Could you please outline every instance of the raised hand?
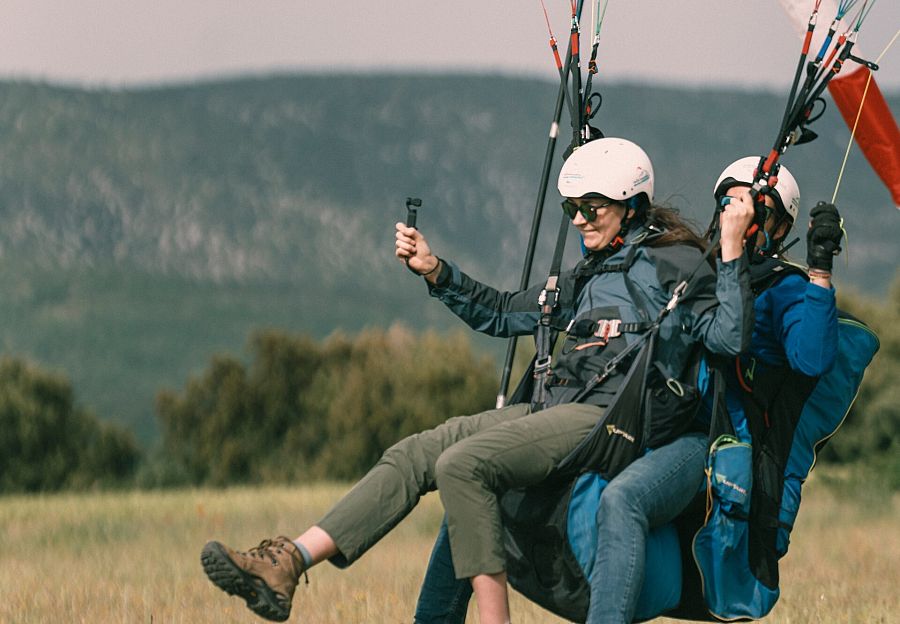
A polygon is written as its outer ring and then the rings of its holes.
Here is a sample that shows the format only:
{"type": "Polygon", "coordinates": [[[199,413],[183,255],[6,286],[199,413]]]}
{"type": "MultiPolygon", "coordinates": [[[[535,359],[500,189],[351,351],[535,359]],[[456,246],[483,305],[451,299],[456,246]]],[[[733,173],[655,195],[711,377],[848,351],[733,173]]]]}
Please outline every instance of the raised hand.
{"type": "Polygon", "coordinates": [[[395,239],[395,256],[403,262],[412,272],[427,277],[436,274],[440,261],[432,252],[425,238],[418,229],[406,225],[399,221],[395,226],[396,232],[395,239]]]}
{"type": "Polygon", "coordinates": [[[812,269],[816,269],[830,273],[832,269],[834,256],[838,255],[841,250],[840,244],[843,236],[842,221],[839,212],[834,204],[820,201],[812,210],[810,224],[807,234],[807,264],[812,269]]]}

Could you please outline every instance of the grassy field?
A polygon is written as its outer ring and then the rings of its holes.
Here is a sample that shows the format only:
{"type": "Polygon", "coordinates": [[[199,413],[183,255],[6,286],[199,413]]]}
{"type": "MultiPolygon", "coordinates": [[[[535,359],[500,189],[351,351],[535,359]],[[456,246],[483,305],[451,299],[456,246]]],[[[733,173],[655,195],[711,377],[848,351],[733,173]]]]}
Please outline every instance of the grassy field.
{"type": "MultiPolygon", "coordinates": [[[[0,623],[135,622],[148,623],[259,622],[238,599],[227,596],[205,580],[199,561],[200,548],[211,537],[243,548],[280,533],[292,536],[317,518],[346,488],[342,485],[319,485],[310,487],[87,494],[0,498],[0,623]]],[[[782,599],[766,622],[785,624],[829,622],[896,622],[900,612],[900,595],[897,590],[900,537],[896,520],[900,497],[876,505],[813,481],[808,487],[789,555],[783,562],[782,599]]],[[[442,511],[437,496],[428,496],[412,516],[352,568],[343,572],[323,564],[310,573],[310,585],[298,587],[291,621],[309,623],[410,622],[419,584],[442,511]]],[[[512,613],[517,624],[563,622],[515,595],[512,613]]]]}

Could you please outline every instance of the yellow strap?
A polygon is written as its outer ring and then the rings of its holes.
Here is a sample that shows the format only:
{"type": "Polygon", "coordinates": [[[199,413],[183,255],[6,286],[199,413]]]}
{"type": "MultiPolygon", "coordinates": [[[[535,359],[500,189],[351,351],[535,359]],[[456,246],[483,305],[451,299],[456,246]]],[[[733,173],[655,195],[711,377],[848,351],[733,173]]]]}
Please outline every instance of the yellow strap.
{"type": "Polygon", "coordinates": [[[706,467],[705,471],[707,483],[706,492],[706,510],[704,522],[704,527],[708,522],[712,513],[713,503],[711,475],[711,469],[706,467]]]}

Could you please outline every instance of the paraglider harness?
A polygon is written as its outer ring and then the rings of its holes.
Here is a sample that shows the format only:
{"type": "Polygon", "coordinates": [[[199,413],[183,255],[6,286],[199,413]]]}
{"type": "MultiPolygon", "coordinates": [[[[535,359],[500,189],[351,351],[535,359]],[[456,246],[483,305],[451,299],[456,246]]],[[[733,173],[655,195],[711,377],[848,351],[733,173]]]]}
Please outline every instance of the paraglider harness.
{"type": "MultiPolygon", "coordinates": [[[[713,391],[708,487],[675,523],[679,534],[684,582],[677,593],[681,601],[644,615],[651,618],[679,606],[670,615],[692,619],[763,617],[778,598],[778,559],[786,550],[786,533],[799,505],[799,493],[794,501],[784,501],[785,470],[792,470],[800,483],[813,465],[815,452],[839,426],[853,401],[863,373],[878,347],[877,337],[861,323],[840,313],[840,326],[851,330],[840,334],[840,354],[848,356],[827,376],[838,388],[832,395],[818,389],[817,380],[783,367],[758,372],[742,400],[754,444],[737,439],[725,402],[724,367],[730,363],[710,359],[708,382],[713,391]],[[708,527],[712,542],[727,542],[712,523],[720,520],[725,527],[733,519],[744,524],[749,545],[732,545],[737,562],[713,560],[703,583],[694,564],[694,541],[708,527]],[[726,582],[717,584],[724,593],[712,597],[715,570],[732,564],[744,586],[737,590],[726,582]],[[738,472],[719,480],[716,465],[725,466],[737,455],[738,472]],[[838,406],[842,407],[839,423],[828,420],[838,406]],[[809,410],[812,426],[797,427],[809,410]]],[[[604,368],[606,375],[632,357],[627,373],[600,423],[559,467],[557,478],[532,488],[510,491],[500,499],[505,531],[509,582],[520,592],[551,611],[575,621],[584,621],[590,594],[585,571],[574,554],[566,531],[572,487],[564,486],[579,471],[598,471],[607,481],[642,453],[652,415],[648,415],[648,372],[659,324],[684,295],[690,279],[681,283],[654,323],[604,368]],[[616,434],[620,417],[631,417],[642,438],[630,442],[616,434]]],[[[864,4],[851,31],[842,35],[826,61],[822,62],[841,19],[856,1],[843,0],[828,36],[815,60],[806,63],[819,2],[813,12],[778,135],[768,156],[761,158],[750,191],[756,213],[746,244],[755,292],[762,292],[786,274],[800,271],[782,262],[761,258],[753,235],[765,227],[764,195],[777,185],[780,157],[790,145],[812,141],[817,135],[807,127],[823,113],[812,114],[824,89],[848,59],[877,70],[874,64],[851,55],[851,49],[870,6],[864,4]],[[800,86],[804,64],[808,73],[800,86]]],[[[536,358],[511,399],[523,403],[531,394],[535,408],[543,406],[555,335],[550,316],[559,296],[557,264],[542,294],[536,358]]],[[[582,2],[573,3],[572,43],[564,67],[559,61],[551,31],[551,42],[562,79],[551,138],[552,147],[564,96],[569,100],[574,136],[571,149],[594,136],[586,124],[583,103],[577,52],[577,22],[582,2]],[[573,77],[572,96],[565,89],[570,67],[573,77]]],[[[501,407],[515,346],[511,340],[497,404],[501,407]]],[[[535,215],[539,218],[549,168],[547,160],[535,215]]],[[[534,223],[522,285],[527,281],[535,235],[534,223]]],[[[710,249],[716,247],[720,233],[713,218],[710,249]]],[[[605,379],[602,372],[588,383],[595,386],[605,379]]],[[[558,241],[564,241],[564,221],[558,241]]],[[[592,55],[591,74],[597,69],[592,55]]]]}
{"type": "MultiPolygon", "coordinates": [[[[856,397],[865,370],[879,348],[878,338],[864,323],[838,309],[838,352],[834,367],[821,378],[805,375],[786,366],[764,366],[752,359],[734,359],[740,389],[744,424],[724,408],[724,387],[716,387],[710,434],[705,502],[698,498],[675,522],[679,532],[684,582],[679,607],[665,615],[695,620],[762,618],[771,610],[780,595],[778,562],[787,552],[790,534],[800,505],[800,488],[815,463],[815,456],[843,422],[856,397]]],[[[751,266],[751,284],[756,297],[790,274],[808,279],[804,269],[777,258],[767,257],[751,266]]]]}
{"type": "MultiPolygon", "coordinates": [[[[749,530],[749,562],[752,573],[765,587],[776,588],[779,582],[777,544],[785,469],[792,445],[794,433],[803,409],[819,379],[794,370],[787,364],[779,366],[762,366],[754,359],[743,360],[738,355],[734,360],[737,377],[742,390],[741,400],[752,443],[752,484],[747,519],[749,530]]],[[[751,287],[755,297],[788,275],[798,275],[809,279],[802,268],[772,257],[768,257],[751,265],[751,287]]],[[[733,422],[728,418],[713,418],[710,434],[711,449],[717,449],[724,437],[739,440],[733,422]]]]}
{"type": "MultiPolygon", "coordinates": [[[[734,367],[741,361],[713,358],[707,362],[708,386],[711,390],[710,446],[706,486],[675,521],[651,531],[648,540],[648,574],[656,570],[658,586],[644,586],[636,615],[647,619],[661,615],[700,621],[764,617],[779,598],[778,560],[786,553],[790,531],[799,508],[799,488],[815,461],[815,454],[839,428],[855,398],[865,370],[878,348],[878,338],[862,323],[839,310],[839,359],[823,382],[783,366],[765,368],[748,362],[740,367],[740,375],[747,388],[741,398],[750,439],[739,437],[737,426],[725,403],[724,367],[734,367]]],[[[575,456],[578,450],[561,464],[559,477],[532,488],[512,491],[501,497],[509,581],[518,591],[545,608],[572,621],[585,621],[590,591],[588,577],[597,547],[595,515],[603,487],[616,474],[602,469],[623,459],[599,453],[592,464],[579,464],[590,455],[575,456]],[[593,532],[593,543],[577,526],[582,520],[593,532]]],[[[806,276],[801,268],[776,258],[765,258],[751,266],[751,285],[757,296],[790,274],[806,276]]],[[[625,408],[645,400],[647,388],[635,382],[649,352],[645,345],[630,366],[629,381],[622,384],[609,411],[614,419],[616,411],[636,413],[625,408]]],[[[618,441],[620,436],[590,435],[583,444],[595,451],[607,438],[618,441]]],[[[597,434],[611,424],[605,419],[598,424],[597,434]]]]}
{"type": "MultiPolygon", "coordinates": [[[[552,611],[570,619],[577,619],[586,613],[589,594],[587,580],[568,543],[566,527],[567,510],[574,483],[581,473],[596,472],[610,480],[646,451],[655,414],[664,415],[675,424],[661,444],[680,435],[691,424],[701,402],[696,385],[697,372],[701,364],[701,349],[697,349],[681,376],[685,380],[668,379],[654,362],[655,345],[662,321],[686,297],[693,279],[716,245],[717,240],[703,253],[700,261],[676,287],[667,305],[652,318],[628,274],[639,246],[662,234],[651,230],[648,236],[633,240],[622,264],[600,264],[592,273],[621,272],[632,299],[647,321],[630,329],[640,335],[607,361],[601,370],[591,378],[570,401],[579,402],[589,396],[591,391],[627,363],[627,369],[602,417],[593,429],[557,467],[554,474],[541,485],[505,492],[500,499],[507,555],[507,572],[510,584],[532,600],[552,611]]],[[[547,396],[541,387],[547,384],[553,343],[556,337],[547,301],[559,302],[559,292],[555,289],[559,266],[555,260],[542,299],[542,320],[537,329],[538,352],[511,399],[526,403],[531,395],[538,401],[547,396]],[[535,363],[541,363],[546,370],[537,370],[535,363]]],[[[554,256],[561,258],[565,237],[561,235],[554,256]]],[[[541,408],[545,404],[533,402],[533,408],[541,408]]]]}
{"type": "MultiPolygon", "coordinates": [[[[601,356],[602,367],[564,401],[574,403],[588,400],[594,390],[627,366],[627,371],[618,385],[603,422],[612,426],[620,412],[626,415],[629,422],[623,422],[620,430],[629,432],[631,438],[623,436],[629,450],[621,459],[618,451],[610,449],[611,455],[605,459],[594,456],[600,449],[586,450],[596,443],[596,432],[589,436],[559,467],[561,472],[589,465],[595,467],[601,465],[605,473],[616,474],[642,452],[642,445],[648,442],[651,418],[645,414],[656,402],[665,401],[666,412],[677,411],[682,422],[691,420],[699,401],[694,388],[700,353],[698,349],[687,366],[687,383],[667,377],[660,366],[654,365],[654,350],[661,324],[686,295],[690,284],[717,244],[717,239],[702,253],[699,261],[675,287],[667,304],[657,312],[648,310],[644,295],[637,288],[629,274],[639,248],[663,235],[663,231],[651,224],[631,229],[631,239],[621,262],[594,262],[576,267],[576,286],[571,295],[572,299],[591,277],[604,273],[620,273],[626,289],[642,320],[631,323],[616,321],[584,319],[570,322],[564,329],[554,325],[553,312],[558,306],[569,307],[570,301],[561,302],[558,283],[569,218],[563,217],[547,282],[538,299],[541,312],[535,335],[536,353],[530,369],[523,377],[513,396],[514,402],[526,402],[529,395],[533,412],[547,407],[549,389],[557,382],[552,371],[553,347],[561,330],[575,338],[594,336],[605,344],[611,335],[637,334],[636,338],[624,347],[601,356]],[[670,401],[663,392],[654,392],[652,403],[645,403],[649,385],[657,389],[663,384],[672,396],[670,401]]],[[[625,244],[623,231],[610,245],[608,251],[616,251],[625,244]]]]}

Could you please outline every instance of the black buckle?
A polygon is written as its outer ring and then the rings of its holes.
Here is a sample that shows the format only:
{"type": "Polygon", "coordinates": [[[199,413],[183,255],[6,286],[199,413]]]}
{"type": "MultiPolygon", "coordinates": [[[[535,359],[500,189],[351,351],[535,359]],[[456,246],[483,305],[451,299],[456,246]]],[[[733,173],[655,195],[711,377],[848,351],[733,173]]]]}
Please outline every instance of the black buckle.
{"type": "Polygon", "coordinates": [[[552,360],[552,356],[549,355],[544,358],[539,358],[535,360],[534,373],[535,376],[539,375],[544,373],[550,369],[552,360]]]}

